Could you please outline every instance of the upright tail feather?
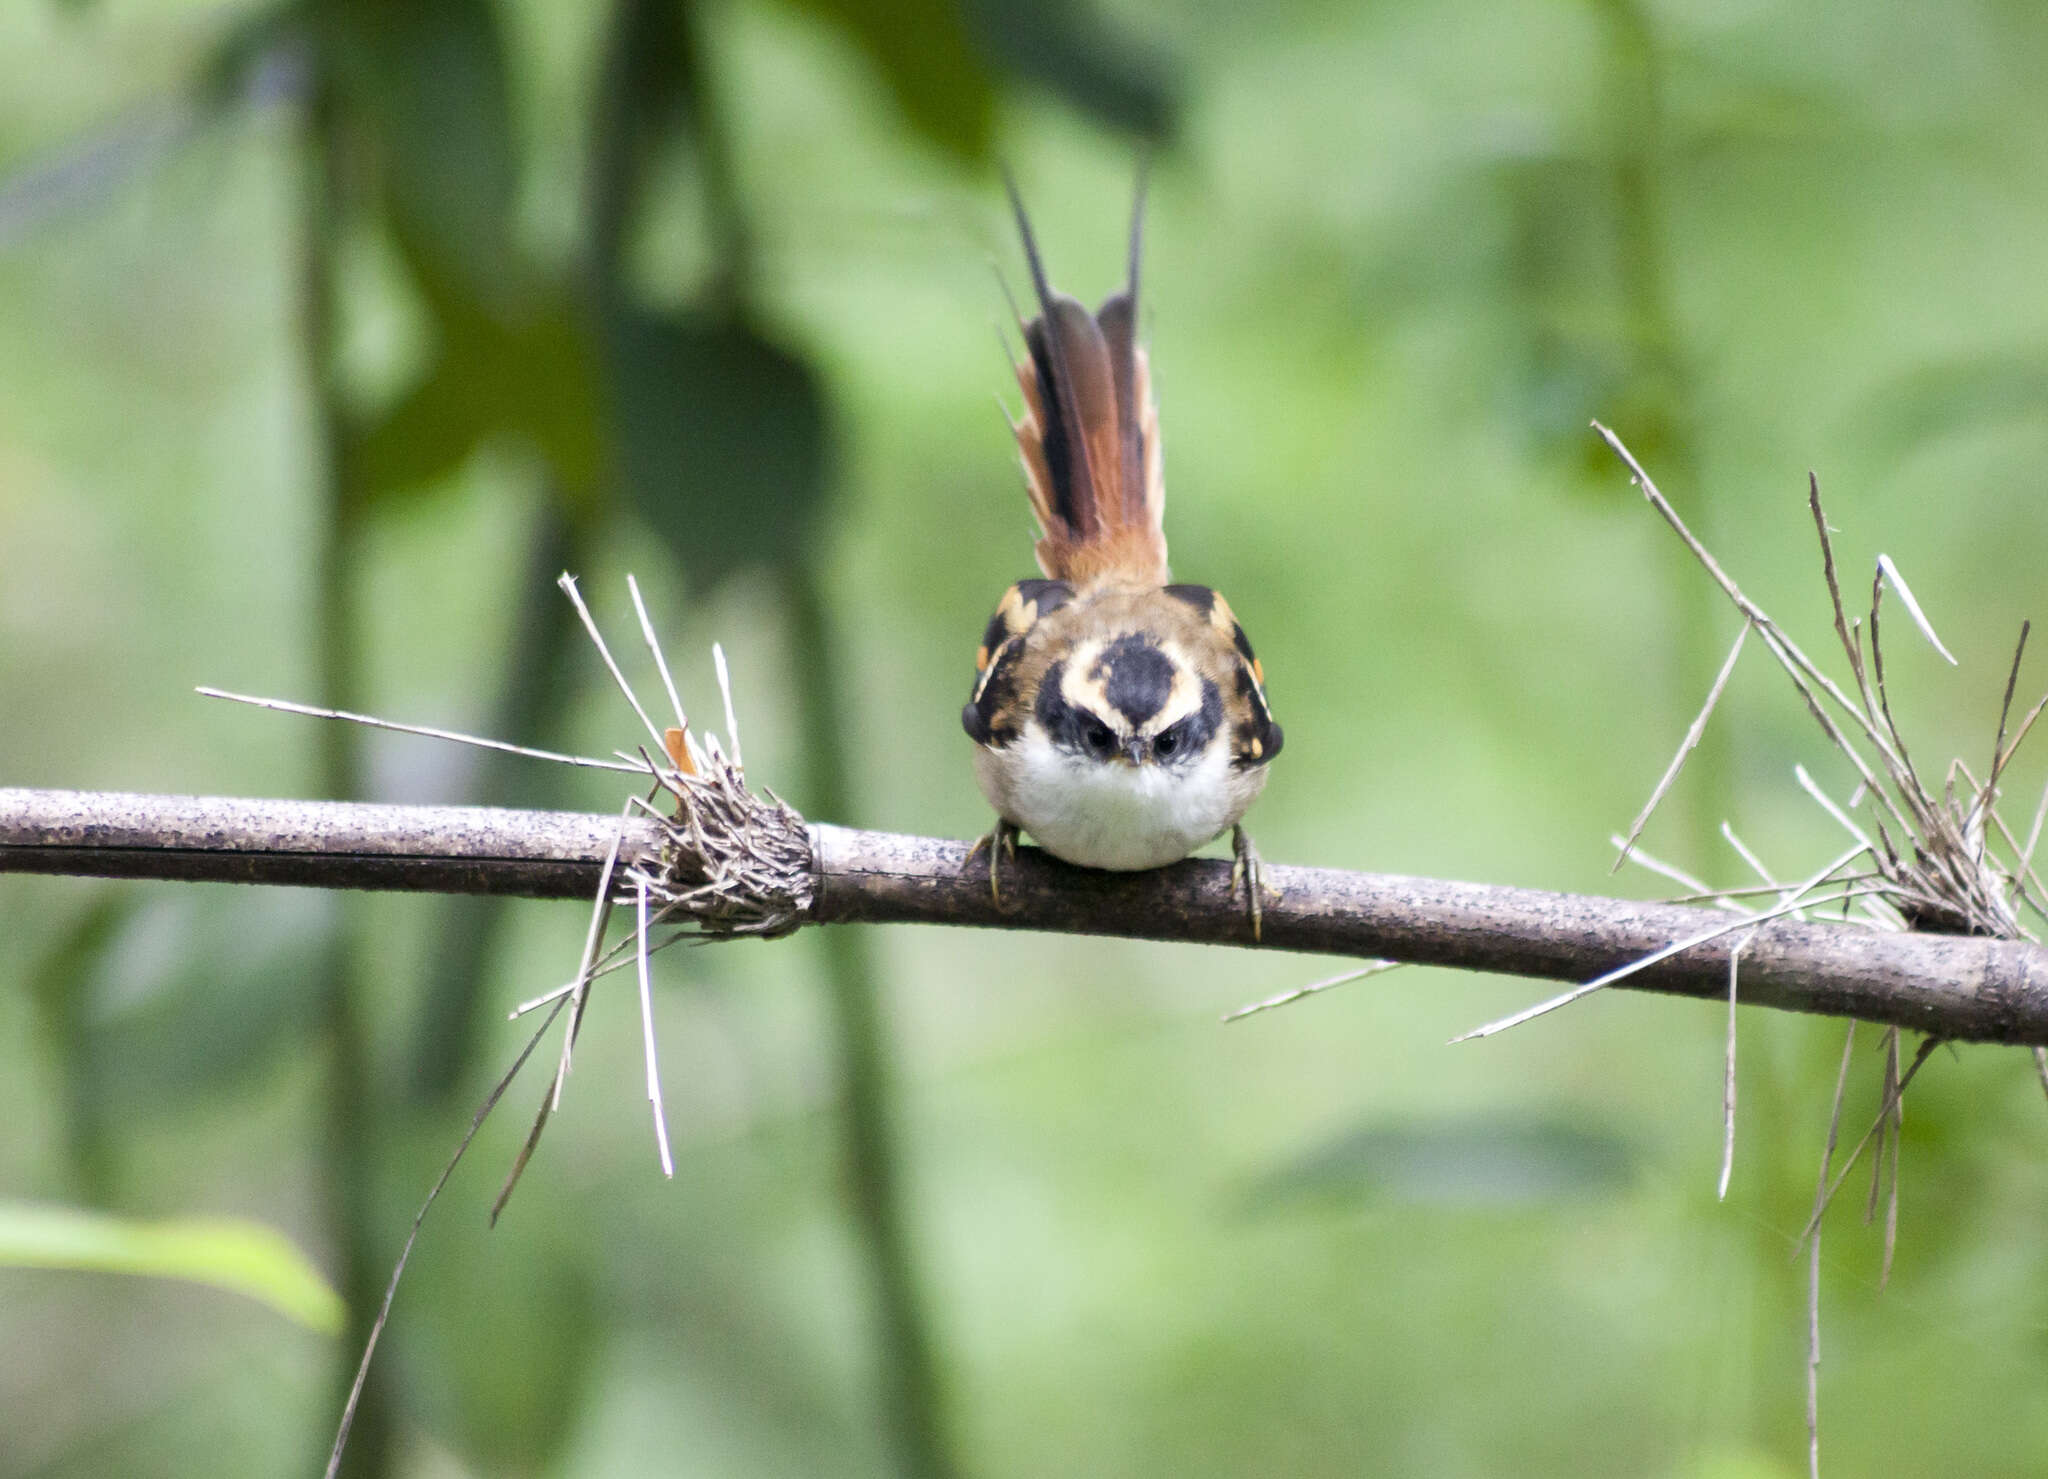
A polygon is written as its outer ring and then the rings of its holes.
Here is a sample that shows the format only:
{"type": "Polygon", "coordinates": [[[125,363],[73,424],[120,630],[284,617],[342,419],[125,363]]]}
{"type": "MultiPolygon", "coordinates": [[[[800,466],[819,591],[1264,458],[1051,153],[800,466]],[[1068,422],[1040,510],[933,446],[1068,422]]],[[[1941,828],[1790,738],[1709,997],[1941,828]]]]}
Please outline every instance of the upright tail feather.
{"type": "Polygon", "coordinates": [[[1031,363],[1018,369],[1027,413],[1016,429],[1030,497],[1043,534],[1035,549],[1045,576],[1074,584],[1163,585],[1169,579],[1163,524],[1163,485],[1158,428],[1145,351],[1137,344],[1137,306],[1144,188],[1141,180],[1133,216],[1126,285],[1091,314],[1081,303],[1051,288],[1015,183],[1006,179],[1041,312],[1023,327],[1031,363]]]}

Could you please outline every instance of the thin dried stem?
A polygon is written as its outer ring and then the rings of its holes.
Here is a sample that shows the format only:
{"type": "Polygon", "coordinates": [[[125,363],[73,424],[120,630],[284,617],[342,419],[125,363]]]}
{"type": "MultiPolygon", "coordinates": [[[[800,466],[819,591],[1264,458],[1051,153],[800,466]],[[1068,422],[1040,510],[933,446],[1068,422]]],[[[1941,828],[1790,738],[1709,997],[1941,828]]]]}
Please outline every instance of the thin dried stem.
{"type": "Polygon", "coordinates": [[[571,602],[586,631],[615,682],[643,723],[658,750],[663,747],[663,734],[648,715],[614,659],[582,597],[575,576],[563,571],[556,582],[571,602]]]}
{"type": "Polygon", "coordinates": [[[2023,620],[2003,694],[1991,760],[1984,789],[1980,797],[1980,804],[1987,808],[1992,804],[2002,772],[2009,757],[2005,744],[2007,729],[2018,678],[2031,626],[2030,621],[2023,620]]]}
{"type": "Polygon", "coordinates": [[[1843,855],[1794,891],[1794,901],[1766,911],[1753,913],[1674,942],[1545,1001],[1451,1039],[1453,1044],[1496,1035],[1574,1002],[1650,966],[1745,927],[1792,914],[1802,906],[1795,900],[1811,892],[1867,849],[1861,846],[1843,855]]]}
{"type": "Polygon", "coordinates": [[[426,1216],[483,1124],[545,1036],[562,1007],[560,1001],[529,1038],[522,1051],[482,1101],[457,1146],[416,1213],[389,1278],[378,1311],[367,1338],[354,1379],[339,1421],[338,1430],[325,1471],[325,1479],[336,1478],[378,1341],[390,1315],[397,1290],[426,1216]]]}
{"type": "Polygon", "coordinates": [[[1819,1308],[1820,1298],[1820,1241],[1818,1225],[1829,1195],[1828,1181],[1832,1158],[1838,1143],[1842,1105],[1854,1043],[1856,1023],[1852,1020],[1848,1025],[1834,1096],[1831,1117],[1816,1187],[1815,1208],[1806,1236],[1808,1259],[1808,1334],[1806,1412],[1809,1446],[1809,1479],[1819,1479],[1818,1394],[1818,1371],[1821,1357],[1819,1308]]]}
{"type": "Polygon", "coordinates": [[[1880,1282],[1880,1289],[1887,1286],[1896,1248],[1899,1205],[1900,1150],[1903,1125],[1903,1092],[1900,1088],[1900,1031],[1894,1026],[1887,1033],[1886,1083],[1892,1105],[1889,1150],[1888,1190],[1880,1282]]]}
{"type": "Polygon", "coordinates": [[[736,769],[744,769],[743,755],[728,665],[722,646],[714,642],[712,649],[714,669],[721,696],[726,726],[726,740],[730,748],[732,766],[736,769]]]}
{"type": "Polygon", "coordinates": [[[1781,652],[1781,661],[1836,704],[1844,714],[1850,716],[1882,752],[1886,749],[1885,737],[1840,690],[1739,586],[1690,530],[1633,455],[1614,433],[1596,421],[1591,425],[1629,469],[1639,489],[1743,615],[1755,625],[1762,637],[1781,652]]]}
{"type": "Polygon", "coordinates": [[[1881,613],[1885,581],[1883,568],[1879,566],[1873,570],[1869,621],[1871,664],[1876,683],[1880,715],[1886,731],[1899,758],[1899,769],[1894,778],[1906,794],[1915,798],[1924,797],[1926,790],[1919,778],[1907,746],[1890,709],[1885,675],[1881,637],[1881,613]]]}
{"type": "Polygon", "coordinates": [[[651,653],[664,688],[676,717],[676,726],[687,735],[689,726],[686,714],[660,644],[648,614],[636,578],[628,572],[626,582],[643,638],[651,653]]]}
{"type": "Polygon", "coordinates": [[[1262,1012],[1274,1009],[1339,986],[1397,968],[1402,962],[1386,960],[1372,960],[1359,968],[1320,980],[1305,986],[1292,989],[1239,1008],[1224,1015],[1221,1020],[1226,1023],[1237,1021],[1262,1012]]]}
{"type": "Polygon", "coordinates": [[[1717,1188],[1717,1200],[1725,1200],[1731,1181],[1735,1147],[1737,1084],[1737,1006],[1739,961],[1742,950],[1749,943],[1750,935],[1745,935],[1731,947],[1728,966],[1728,1009],[1725,1048],[1724,1096],[1724,1140],[1722,1161],[1717,1188]]]}
{"type": "Polygon", "coordinates": [[[2008,764],[2041,716],[2044,710],[2048,710],[2048,694],[2044,694],[2029,710],[2015,730],[2011,742],[2005,749],[2005,759],[2008,764]]]}
{"type": "Polygon", "coordinates": [[[1930,1036],[1923,1040],[1910,1066],[1893,1083],[1881,1103],[1878,1118],[1851,1151],[1832,1185],[1828,1186],[1815,1214],[1801,1234],[1802,1238],[1816,1236],[1820,1218],[1845,1180],[1852,1171],[1862,1152],[1876,1135],[1878,1127],[1902,1100],[1905,1090],[1942,1039],[1930,1036]]]}
{"type": "Polygon", "coordinates": [[[1738,855],[1758,876],[1768,888],[1777,889],[1783,886],[1761,860],[1739,837],[1725,819],[1720,826],[1721,835],[1738,855]]]}
{"type": "Polygon", "coordinates": [[[341,710],[302,704],[285,700],[249,696],[202,685],[195,690],[200,695],[244,704],[268,710],[352,723],[378,729],[453,742],[549,762],[617,772],[632,772],[639,768],[630,764],[527,747],[430,726],[407,724],[341,710]]]}
{"type": "Polygon", "coordinates": [[[649,923],[647,883],[636,878],[634,890],[636,917],[635,939],[637,946],[635,953],[644,1049],[647,1096],[650,1104],[661,1169],[666,1178],[674,1179],[674,1165],[664,1111],[653,1016],[652,994],[647,944],[649,923]]]}
{"type": "Polygon", "coordinates": [[[1925,638],[1950,665],[1958,666],[1957,660],[1941,641],[1901,574],[1888,555],[1880,554],[1877,558],[1878,567],[1898,595],[1901,602],[1925,638]]]}
{"type": "MultiPolygon", "coordinates": [[[[1716,893],[1703,882],[1675,865],[1654,856],[1637,847],[1629,855],[1630,861],[1675,883],[1688,890],[1693,898],[1704,900],[1713,898],[1716,893]]],[[[1624,846],[1623,836],[1610,833],[1609,844],[1618,850],[1624,846]]]]}
{"type": "Polygon", "coordinates": [[[1867,835],[1852,820],[1847,813],[1830,799],[1814,780],[1803,764],[1794,764],[1794,780],[1853,838],[1859,843],[1862,851],[1869,852],[1873,857],[1878,856],[1877,850],[1867,835]]]}
{"type": "Polygon", "coordinates": [[[1824,580],[1829,594],[1836,632],[1847,657],[1862,700],[1865,718],[1875,723],[1877,710],[1864,664],[1860,643],[1852,634],[1852,625],[1846,617],[1837,576],[1829,528],[1823,511],[1817,475],[1809,471],[1809,506],[1816,528],[1822,553],[1824,580]]]}
{"type": "Polygon", "coordinates": [[[1688,729],[1678,749],[1635,820],[1609,872],[1617,872],[1629,857],[1646,825],[1701,740],[1705,728],[1737,663],[1751,629],[1751,623],[1745,620],[1711,687],[1705,702],[1688,729]]]}
{"type": "Polygon", "coordinates": [[[613,904],[610,886],[625,834],[624,822],[631,809],[630,804],[622,810],[620,827],[607,854],[593,902],[592,914],[571,1000],[571,1009],[565,1029],[559,1062],[554,1081],[551,1110],[559,1110],[562,1094],[570,1069],[574,1043],[579,1034],[593,969],[613,904]]]}

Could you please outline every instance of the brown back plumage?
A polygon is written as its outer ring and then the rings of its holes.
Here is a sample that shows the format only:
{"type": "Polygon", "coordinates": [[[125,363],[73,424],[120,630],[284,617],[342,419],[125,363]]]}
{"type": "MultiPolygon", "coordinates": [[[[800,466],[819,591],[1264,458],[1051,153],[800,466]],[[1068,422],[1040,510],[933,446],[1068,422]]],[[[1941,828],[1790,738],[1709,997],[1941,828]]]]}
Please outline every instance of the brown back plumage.
{"type": "Polygon", "coordinates": [[[1007,181],[1041,313],[1022,327],[1031,360],[1018,370],[1027,412],[1015,428],[1032,504],[1043,534],[1035,549],[1045,576],[1077,585],[1160,586],[1169,580],[1163,524],[1163,483],[1159,437],[1145,351],[1137,344],[1137,309],[1144,188],[1141,180],[1133,216],[1126,286],[1091,315],[1081,303],[1051,288],[1015,184],[1007,181]]]}

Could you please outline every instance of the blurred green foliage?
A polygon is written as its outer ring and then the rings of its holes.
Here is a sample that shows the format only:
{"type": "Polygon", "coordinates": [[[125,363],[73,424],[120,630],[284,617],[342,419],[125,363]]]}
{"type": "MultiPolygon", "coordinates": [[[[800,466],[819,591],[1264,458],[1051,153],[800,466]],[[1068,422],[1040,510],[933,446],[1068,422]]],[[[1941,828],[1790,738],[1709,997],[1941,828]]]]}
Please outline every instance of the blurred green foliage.
{"type": "MultiPolygon", "coordinates": [[[[2048,17],[1999,2],[1792,12],[1711,3],[1220,5],[309,0],[31,0],[0,8],[0,781],[84,787],[304,795],[323,783],[314,734],[288,720],[200,704],[192,684],[314,697],[322,457],[340,469],[363,704],[377,712],[605,753],[629,730],[547,579],[572,565],[609,630],[630,631],[622,574],[644,582],[688,702],[711,702],[710,642],[731,653],[753,774],[863,824],[965,836],[986,826],[955,717],[989,600],[1029,567],[1028,517],[991,393],[1009,394],[990,254],[1019,280],[991,164],[1019,173],[1057,281],[1088,298],[1116,282],[1135,157],[1154,155],[1146,313],[1167,446],[1176,569],[1225,590],[1257,639],[1290,743],[1255,825],[1269,857],[1593,890],[1734,628],[1581,428],[1614,424],[1760,599],[1798,632],[1825,629],[1803,478],[1818,469],[1847,567],[1897,558],[1963,669],[1907,645],[1888,664],[1917,754],[1986,754],[2013,633],[2041,588],[2047,118],[2037,104],[2048,17]],[[333,384],[306,375],[306,262],[321,253],[336,285],[333,384]],[[332,239],[307,240],[308,118],[326,107],[332,239]]],[[[1285,957],[932,931],[875,931],[880,1000],[840,988],[849,950],[808,938],[665,959],[659,1021],[679,1176],[654,1171],[628,1002],[600,996],[563,1109],[500,1227],[482,1221],[539,1082],[518,1086],[426,1229],[383,1351],[391,1473],[885,1473],[911,1467],[894,1404],[929,1402],[938,1454],[968,1473],[1764,1476],[1803,1473],[1803,1225],[1841,1027],[1745,1014],[1736,1181],[1717,1205],[1722,1015],[1708,1007],[1615,995],[1485,1044],[1441,1046],[1536,988],[1407,970],[1223,1029],[1220,1012],[1320,973],[1285,957]],[[863,1154],[837,1112],[862,1031],[896,1045],[894,1179],[930,1331],[891,1335],[848,1182],[863,1154]],[[936,1390],[890,1383],[928,1337],[936,1390]]],[[[323,1201],[329,1030],[312,989],[338,900],[9,878],[0,896],[0,1195],[118,1214],[260,1218],[337,1267],[354,1236],[323,1201]]],[[[2041,1093],[2016,1055],[1975,1049],[1931,1061],[1908,1101],[1900,1259],[1880,1299],[1876,1238],[1842,1215],[1824,1242],[1823,1452],[1832,1473],[2033,1475],[2048,1451],[2041,1093]]],[[[325,1451],[346,1344],[181,1284],[0,1271],[0,1475],[310,1473],[325,1451]]],[[[581,911],[525,904],[491,919],[395,896],[357,914],[368,1256],[384,1259],[514,1041],[499,1013],[571,968],[581,911]]],[[[1646,843],[1723,882],[1744,874],[1711,833],[1723,816],[1788,875],[1838,846],[1788,773],[1827,754],[1781,682],[1743,671],[1715,721],[1724,747],[1646,843]]],[[[590,776],[538,777],[380,735],[360,767],[376,796],[617,806],[590,776]]],[[[1869,1114],[1879,1065],[1864,1053],[1849,1115],[1869,1114]]]]}
{"type": "Polygon", "coordinates": [[[77,1269],[90,1272],[139,1274],[211,1284],[259,1300],[285,1316],[328,1336],[340,1334],[342,1310],[339,1296],[297,1249],[273,1230],[243,1219],[201,1218],[138,1222],[57,1207],[0,1201],[0,1268],[77,1269]]]}

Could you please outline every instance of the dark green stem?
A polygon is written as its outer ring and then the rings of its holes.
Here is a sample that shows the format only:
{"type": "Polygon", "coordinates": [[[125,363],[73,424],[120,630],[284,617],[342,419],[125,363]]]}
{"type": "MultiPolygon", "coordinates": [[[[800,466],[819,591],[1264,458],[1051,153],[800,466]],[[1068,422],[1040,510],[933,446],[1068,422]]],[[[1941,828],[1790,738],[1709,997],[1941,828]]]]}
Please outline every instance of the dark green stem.
{"type": "MultiPolygon", "coordinates": [[[[899,1471],[910,1479],[949,1479],[957,1471],[949,1452],[940,1392],[908,1234],[893,1138],[889,1052],[868,938],[861,930],[833,929],[821,935],[840,1077],[843,1162],[861,1256],[874,1294],[881,1416],[899,1471]]],[[[592,300],[602,310],[625,299],[624,246],[637,204],[645,143],[666,107],[679,111],[698,156],[703,211],[717,272],[697,296],[699,307],[742,317],[751,303],[753,244],[724,118],[701,44],[696,6],[674,0],[616,0],[604,56],[594,117],[587,199],[592,300]]],[[[815,816],[851,815],[838,675],[815,551],[785,561],[804,752],[809,760],[803,804],[815,816]]]]}
{"type": "MultiPolygon", "coordinates": [[[[323,510],[314,559],[317,684],[323,703],[336,708],[361,708],[354,591],[360,544],[358,491],[355,486],[349,427],[336,353],[339,292],[337,260],[344,222],[340,196],[346,173],[347,135],[325,55],[315,54],[304,151],[300,230],[302,351],[313,410],[312,462],[323,510]]],[[[343,901],[316,969],[330,1056],[324,1115],[324,1179],[342,1292],[349,1313],[336,1374],[336,1399],[324,1417],[340,1411],[381,1296],[385,1276],[375,1253],[368,1043],[354,985],[353,910],[343,901]]],[[[341,1473],[351,1479],[379,1479],[390,1471],[392,1431],[381,1383],[374,1373],[358,1411],[341,1473]]],[[[319,729],[319,788],[335,800],[360,796],[360,754],[353,728],[331,724],[319,729]]]]}
{"type": "MultiPolygon", "coordinates": [[[[820,933],[840,1066],[843,1149],[848,1188],[878,1310],[883,1412],[901,1472],[912,1479],[944,1479],[958,1472],[950,1452],[942,1400],[903,1204],[892,1126],[890,1048],[880,1007],[869,932],[855,928],[828,928],[820,933]]],[[[852,814],[843,741],[842,704],[832,628],[814,566],[800,565],[789,580],[795,683],[802,700],[801,744],[808,760],[805,802],[810,815],[844,817],[852,814]]]]}
{"type": "MultiPolygon", "coordinates": [[[[529,553],[519,585],[519,603],[492,719],[485,733],[530,745],[551,745],[563,713],[571,656],[581,654],[574,610],[555,587],[557,574],[581,567],[586,542],[583,527],[566,512],[563,498],[551,489],[535,516],[529,553]]],[[[426,997],[413,1044],[411,1091],[416,1102],[442,1104],[462,1086],[477,1042],[478,1008],[508,904],[504,898],[475,896],[447,899],[435,930],[426,997]]],[[[478,763],[468,790],[478,804],[525,807],[547,807],[559,793],[557,768],[489,750],[478,763]]]]}
{"type": "MultiPolygon", "coordinates": [[[[1628,371],[1636,379],[1628,401],[1653,424],[1638,431],[1659,447],[1660,483],[1698,493],[1703,471],[1693,411],[1695,390],[1680,348],[1671,298],[1665,198],[1668,171],[1662,64],[1641,0],[1598,0],[1608,23],[1611,145],[1618,216],[1617,266],[1625,314],[1632,340],[1628,371]]],[[[1680,544],[1661,541],[1668,554],[1677,628],[1673,667],[1678,691],[1673,706],[1682,726],[1709,692],[1735,630],[1724,622],[1722,600],[1680,544]]],[[[1716,860],[1730,856],[1718,827],[1732,817],[1735,797],[1732,727],[1725,719],[1709,725],[1687,765],[1686,782],[1669,800],[1684,807],[1685,863],[1711,877],[1716,860]]],[[[1691,527],[1711,546],[1714,506],[1708,498],[1696,497],[1686,510],[1691,527]]]]}
{"type": "MultiPolygon", "coordinates": [[[[1599,0],[1609,24],[1612,143],[1619,222],[1618,263],[1626,317],[1636,340],[1630,366],[1640,380],[1636,402],[1650,409],[1666,486],[1692,492],[1685,518],[1711,549],[1717,507],[1705,493],[1691,379],[1680,349],[1671,299],[1665,196],[1668,171],[1661,57],[1641,0],[1599,0]]],[[[1708,694],[1734,634],[1719,592],[1680,543],[1662,539],[1676,611],[1674,719],[1686,724],[1708,694]]],[[[1670,799],[1683,805],[1684,862],[1711,883],[1733,855],[1718,831],[1723,821],[1735,822],[1735,730],[1725,696],[1670,799]]],[[[1787,1260],[1767,1218],[1755,1221],[1761,1276],[1753,1297],[1761,1313],[1751,1316],[1743,1357],[1753,1372],[1782,1371],[1785,1328],[1773,1315],[1798,1307],[1803,1264],[1787,1260]]],[[[1774,1051],[1751,1033],[1742,1068],[1741,1113],[1748,1123],[1778,1124],[1787,1095],[1774,1051]]],[[[1748,1136],[1736,1174],[1774,1199],[1780,1186],[1804,1192],[1804,1170],[1789,1167],[1784,1136],[1748,1136]]],[[[1748,1398],[1751,1425],[1759,1442],[1773,1449],[1783,1446],[1772,1417],[1787,1410],[1769,1378],[1751,1384],[1748,1398]]]]}

